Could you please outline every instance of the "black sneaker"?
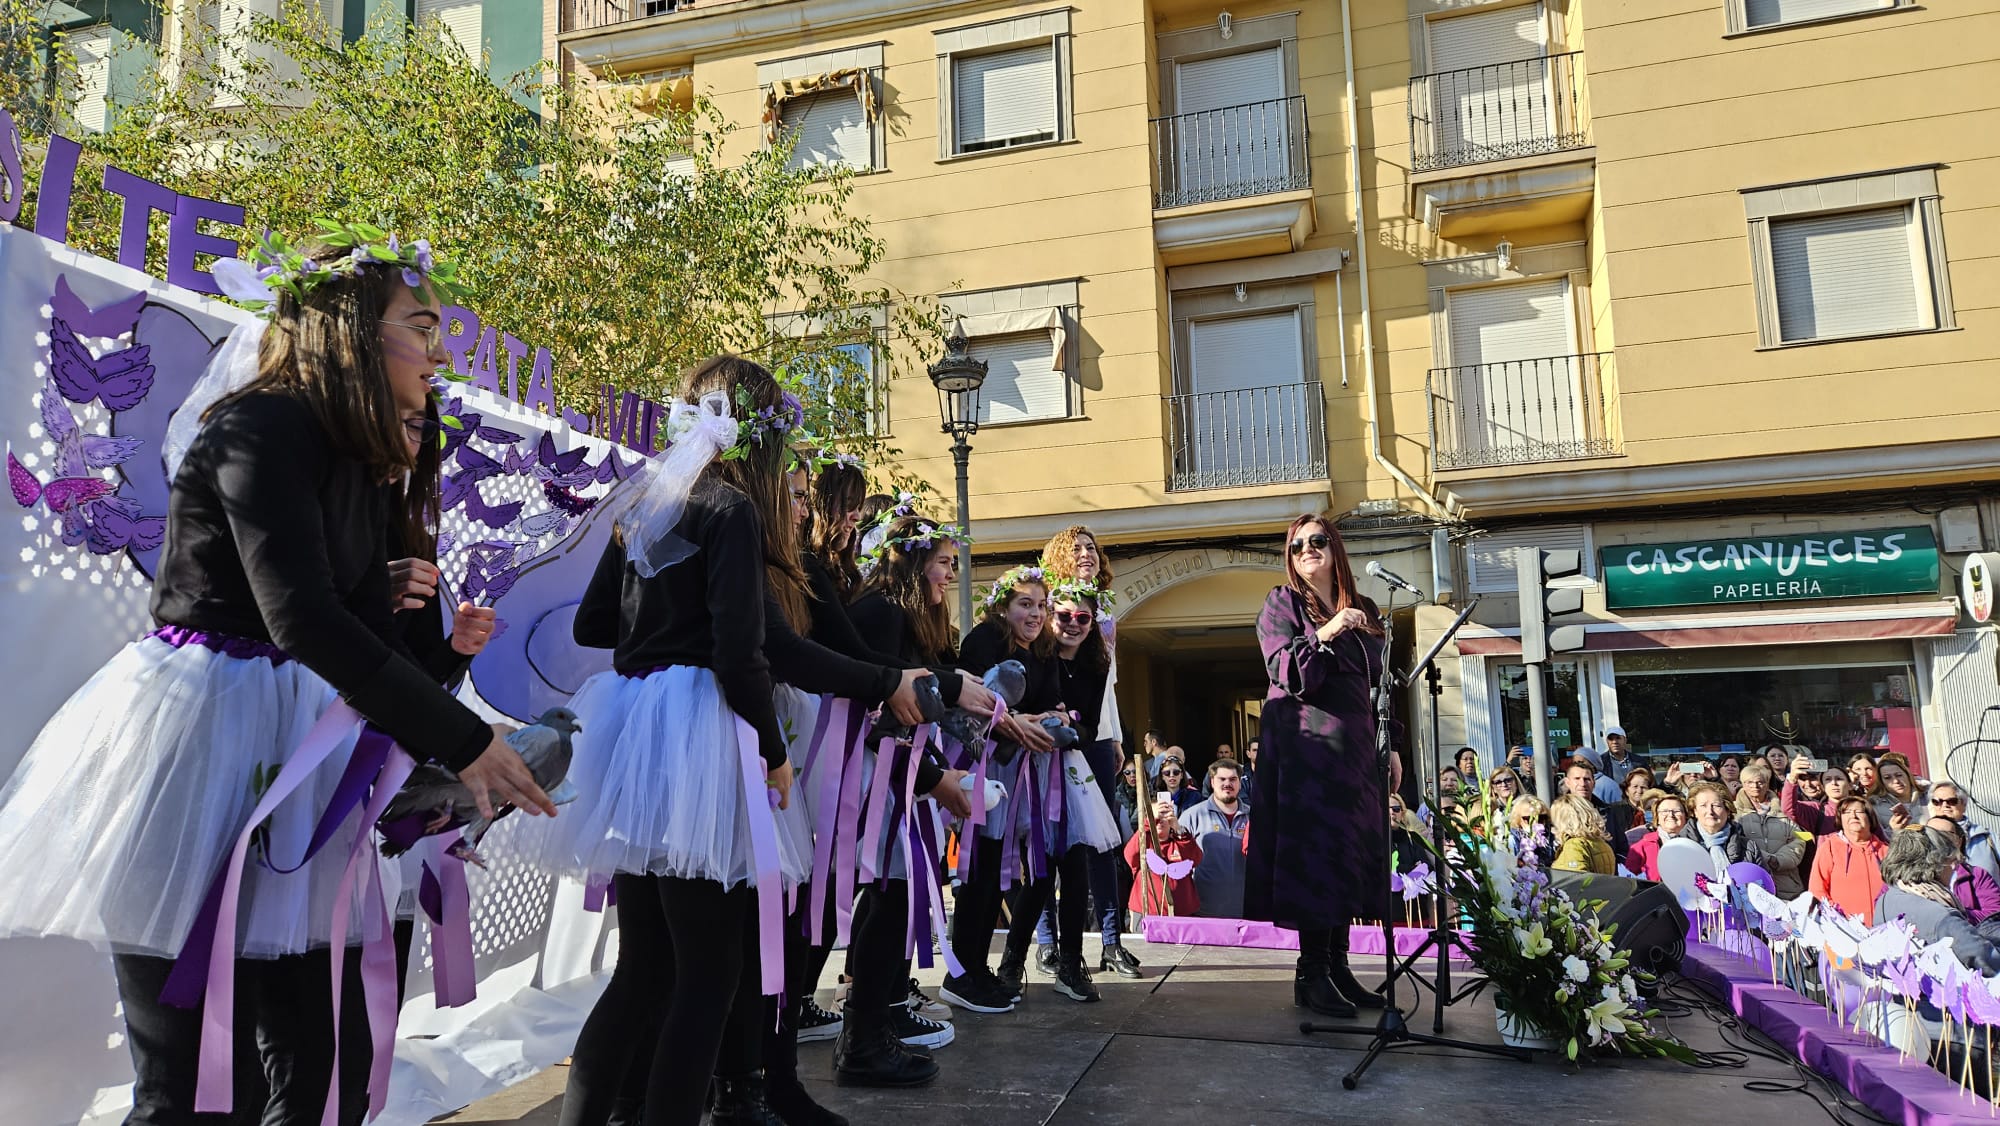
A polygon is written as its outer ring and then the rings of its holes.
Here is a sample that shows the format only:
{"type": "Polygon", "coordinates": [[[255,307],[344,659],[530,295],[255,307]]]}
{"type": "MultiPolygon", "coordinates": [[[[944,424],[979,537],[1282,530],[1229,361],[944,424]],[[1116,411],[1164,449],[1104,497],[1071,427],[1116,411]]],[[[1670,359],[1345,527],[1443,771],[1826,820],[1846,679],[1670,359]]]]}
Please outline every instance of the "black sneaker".
{"type": "Polygon", "coordinates": [[[917,1015],[935,1021],[950,1021],[952,1010],[946,1005],[940,1003],[932,998],[923,991],[914,977],[909,982],[909,996],[905,1004],[917,1015]]]}
{"type": "Polygon", "coordinates": [[[1014,999],[1002,991],[991,975],[973,969],[966,974],[947,977],[939,991],[939,996],[952,1006],[975,1012],[991,1014],[1006,1013],[1014,1008],[1014,999]]]}
{"type": "Polygon", "coordinates": [[[802,1002],[799,1015],[797,1038],[800,1043],[833,1039],[839,1036],[845,1021],[840,1013],[823,1009],[813,1000],[809,998],[802,1002]]]}
{"type": "Polygon", "coordinates": [[[1021,1000],[1024,986],[1026,957],[1025,952],[1017,953],[1009,949],[993,972],[1000,987],[1015,1001],[1021,1000]]]}
{"type": "Polygon", "coordinates": [[[1055,991],[1082,1003],[1098,1002],[1100,996],[1083,964],[1081,954],[1067,954],[1060,957],[1055,991]]]}
{"type": "Polygon", "coordinates": [[[1037,946],[1036,965],[1039,972],[1047,976],[1055,976],[1057,972],[1057,958],[1056,947],[1052,944],[1037,946]]]}
{"type": "Polygon", "coordinates": [[[906,1006],[893,1006],[889,1016],[889,1025],[892,1033],[907,1047],[934,1049],[949,1045],[956,1038],[952,1023],[932,1020],[916,1014],[906,1006]]]}
{"type": "Polygon", "coordinates": [[[1131,979],[1141,979],[1139,960],[1120,944],[1114,943],[1104,947],[1100,967],[1102,971],[1115,973],[1120,976],[1131,979]]]}
{"type": "Polygon", "coordinates": [[[906,1049],[888,1029],[879,1026],[858,1031],[850,1026],[836,1042],[834,1061],[836,1082],[841,1086],[882,1087],[905,1087],[920,1086],[931,1082],[938,1074],[938,1065],[926,1055],[916,1055],[906,1049]]]}

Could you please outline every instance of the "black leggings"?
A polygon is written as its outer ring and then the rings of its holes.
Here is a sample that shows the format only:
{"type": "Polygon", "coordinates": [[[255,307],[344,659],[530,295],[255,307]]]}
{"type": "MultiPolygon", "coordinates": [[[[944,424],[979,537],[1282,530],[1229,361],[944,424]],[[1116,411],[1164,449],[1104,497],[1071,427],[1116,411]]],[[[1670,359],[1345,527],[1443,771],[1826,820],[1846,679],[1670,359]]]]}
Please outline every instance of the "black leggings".
{"type": "Polygon", "coordinates": [[[1007,944],[1010,953],[1023,953],[1031,945],[1044,908],[1054,891],[1056,881],[1059,876],[1064,887],[1057,906],[1057,947],[1065,955],[1081,955],[1084,931],[1088,923],[1089,862],[1094,854],[1092,850],[1079,845],[1069,849],[1055,862],[1055,871],[1022,887],[1013,904],[1007,944]]]}
{"type": "Polygon", "coordinates": [[[1001,842],[976,835],[960,837],[960,848],[974,848],[971,878],[960,885],[956,895],[951,937],[953,952],[967,972],[976,973],[989,970],[991,938],[999,917],[1002,898],[1000,886],[1001,842]]]}
{"type": "MultiPolygon", "coordinates": [[[[202,1017],[200,1008],[183,1009],[164,1004],[158,997],[174,964],[172,959],[139,955],[112,955],[135,1074],[131,1126],[319,1126],[329,1087],[334,1051],[329,951],[323,950],[273,959],[237,959],[232,1112],[198,1114],[194,1111],[202,1017]]],[[[343,974],[340,1050],[340,1124],[358,1126],[365,1114],[372,1052],[357,948],[348,949],[343,974]]]]}
{"type": "Polygon", "coordinates": [[[702,1117],[709,1080],[722,1056],[758,1067],[761,1045],[756,1023],[761,1015],[754,888],[745,884],[728,890],[716,881],[619,874],[615,878],[621,953],[611,979],[578,1036],[566,1088],[559,1126],[601,1126],[609,1119],[631,1068],[646,1068],[644,1123],[648,1126],[697,1126],[702,1117]]]}
{"type": "MultiPolygon", "coordinates": [[[[845,1020],[849,1027],[859,1030],[879,1026],[892,1006],[902,1001],[909,976],[909,960],[902,954],[907,922],[909,886],[905,880],[890,880],[862,887],[851,923],[848,965],[852,981],[845,1020]]],[[[796,1084],[798,1017],[804,1000],[813,996],[828,959],[836,929],[836,898],[827,896],[822,935],[825,945],[812,944],[809,927],[812,887],[798,888],[797,907],[786,922],[786,987],[783,1007],[774,1013],[776,999],[766,998],[762,1009],[763,1065],[772,1086],[796,1084]]],[[[726,1052],[717,1074],[731,1074],[726,1052]]]]}

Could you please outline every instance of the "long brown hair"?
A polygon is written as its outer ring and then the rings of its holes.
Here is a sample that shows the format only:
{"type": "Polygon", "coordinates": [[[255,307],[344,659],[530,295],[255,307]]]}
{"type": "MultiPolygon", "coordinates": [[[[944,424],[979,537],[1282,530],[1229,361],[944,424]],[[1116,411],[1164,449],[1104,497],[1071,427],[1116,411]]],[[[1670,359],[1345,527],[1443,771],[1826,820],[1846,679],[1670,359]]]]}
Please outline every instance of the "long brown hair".
{"type": "MultiPolygon", "coordinates": [[[[767,433],[761,442],[751,442],[744,457],[716,460],[705,472],[749,497],[762,518],[767,583],[793,629],[802,634],[811,627],[806,585],[791,517],[791,500],[785,479],[793,454],[780,435],[767,433]]],[[[708,392],[721,391],[729,396],[732,410],[742,410],[739,400],[747,398],[750,410],[782,409],[784,392],[772,374],[762,366],[736,355],[722,354],[704,361],[689,372],[683,381],[682,398],[694,405],[708,392]]]]}
{"type": "Polygon", "coordinates": [[[1081,577],[1075,571],[1074,554],[1078,536],[1088,536],[1094,546],[1098,564],[1098,572],[1093,582],[1101,589],[1109,588],[1113,578],[1111,565],[1099,539],[1088,527],[1080,524],[1070,526],[1057,533],[1046,543],[1041,559],[1041,565],[1052,580],[1075,580],[1081,577]]]}
{"type": "MultiPolygon", "coordinates": [[[[1102,632],[1093,620],[1092,628],[1088,629],[1080,644],[1075,658],[1094,671],[1102,672],[1109,668],[1110,657],[1102,632]]],[[[1054,607],[1058,599],[1051,595],[1048,632],[1056,639],[1057,651],[1060,652],[1061,638],[1054,625],[1054,607]]],[[[1095,617],[1099,609],[1097,599],[1087,596],[1076,596],[1075,602],[1088,608],[1095,617]]]]}
{"type": "Polygon", "coordinates": [[[394,549],[398,555],[412,555],[435,562],[440,515],[440,485],[442,453],[440,413],[435,399],[428,399],[425,406],[423,434],[416,444],[413,468],[397,487],[392,504],[392,535],[398,542],[394,549]]]}
{"type": "Polygon", "coordinates": [[[901,542],[939,527],[935,521],[913,516],[897,518],[886,529],[890,542],[880,561],[854,594],[857,601],[877,592],[907,615],[922,661],[943,666],[955,659],[955,634],[946,600],[930,603],[925,571],[943,544],[913,550],[901,542]]]}
{"type": "MultiPolygon", "coordinates": [[[[272,316],[260,343],[257,374],[251,383],[211,405],[204,418],[240,397],[263,392],[284,392],[305,404],[326,433],[336,453],[364,464],[375,481],[394,481],[415,468],[391,389],[380,339],[380,318],[402,282],[400,274],[387,268],[366,268],[329,277],[309,290],[302,301],[289,292],[277,291],[272,316]]],[[[303,251],[310,260],[324,264],[345,256],[352,249],[317,244],[303,251]]]]}
{"type": "MultiPolygon", "coordinates": [[[[1048,595],[1048,583],[1038,580],[1023,580],[1016,586],[1006,588],[1005,597],[996,600],[992,608],[986,614],[984,620],[1000,631],[1010,648],[1014,646],[1015,641],[1011,625],[1007,620],[1007,608],[1022,587],[1031,586],[1041,587],[1046,599],[1048,595]]],[[[1051,619],[1045,615],[1044,625],[1042,630],[1026,649],[1035,657],[1047,659],[1057,652],[1056,636],[1050,626],[1051,619]]]]}
{"type": "Polygon", "coordinates": [[[1370,619],[1362,628],[1365,632],[1379,636],[1384,632],[1379,621],[1379,610],[1373,602],[1360,594],[1342,539],[1332,519],[1324,515],[1304,514],[1292,520],[1285,539],[1285,561],[1286,585],[1304,600],[1311,623],[1317,627],[1347,608],[1360,608],[1370,619]],[[1329,538],[1327,551],[1333,570],[1334,605],[1327,606],[1313,585],[1298,572],[1290,546],[1305,529],[1317,524],[1329,538]]]}
{"type": "Polygon", "coordinates": [[[827,568],[843,597],[850,596],[861,581],[856,559],[860,526],[843,532],[846,514],[861,508],[867,485],[865,475],[858,467],[837,462],[827,463],[813,479],[806,537],[807,545],[827,568]]]}

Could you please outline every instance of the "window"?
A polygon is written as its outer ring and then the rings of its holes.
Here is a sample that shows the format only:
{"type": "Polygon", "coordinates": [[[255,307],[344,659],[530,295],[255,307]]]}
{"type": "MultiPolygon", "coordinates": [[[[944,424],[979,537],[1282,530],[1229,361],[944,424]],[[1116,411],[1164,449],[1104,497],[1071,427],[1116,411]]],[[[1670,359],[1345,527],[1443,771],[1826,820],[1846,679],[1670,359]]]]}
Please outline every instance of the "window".
{"type": "Polygon", "coordinates": [[[1596,568],[1589,535],[1585,527],[1578,525],[1503,530],[1475,537],[1467,542],[1468,584],[1471,594],[1511,593],[1517,590],[1516,553],[1522,547],[1556,550],[1571,549],[1578,551],[1586,575],[1594,573],[1596,568]]]}
{"type": "Polygon", "coordinates": [[[987,377],[979,393],[979,421],[981,426],[1062,419],[1070,414],[1069,381],[1064,372],[1057,370],[1048,330],[1013,333],[976,339],[968,351],[973,358],[988,362],[987,377]]]}
{"type": "Polygon", "coordinates": [[[1063,9],[938,33],[941,159],[1070,140],[1069,11],[1063,9]]]}
{"type": "Polygon", "coordinates": [[[106,131],[110,125],[110,105],[109,96],[113,50],[118,34],[110,24],[104,24],[71,33],[66,42],[75,57],[80,90],[74,112],[75,121],[83,130],[94,133],[106,131]]]}
{"type": "Polygon", "coordinates": [[[1952,311],[1934,167],[1747,191],[1746,198],[1762,347],[1778,347],[1956,327],[1952,311]]]}
{"type": "Polygon", "coordinates": [[[483,44],[483,0],[417,0],[417,22],[435,21],[442,25],[440,31],[460,46],[473,61],[478,62],[482,58],[483,44]]]}
{"type": "Polygon", "coordinates": [[[841,165],[864,170],[874,168],[873,130],[866,116],[861,100],[853,88],[834,88],[782,102],[781,117],[783,128],[795,134],[797,139],[788,161],[789,168],[841,165]]]}
{"type": "Polygon", "coordinates": [[[878,342],[865,340],[829,347],[816,354],[802,358],[792,366],[801,376],[807,396],[825,403],[831,415],[828,424],[833,436],[848,436],[878,433],[881,399],[877,374],[878,342]],[[858,381],[863,385],[858,399],[852,390],[858,381]]]}
{"type": "Polygon", "coordinates": [[[1734,34],[1792,25],[1871,14],[1914,6],[1914,0],[1729,0],[1727,7],[1728,32],[1734,34]]]}
{"type": "Polygon", "coordinates": [[[1432,142],[1438,151],[1456,154],[1456,164],[1531,154],[1558,131],[1544,32],[1545,18],[1541,4],[1526,4],[1429,21],[1429,66],[1433,80],[1423,86],[1434,131],[1432,142]]]}

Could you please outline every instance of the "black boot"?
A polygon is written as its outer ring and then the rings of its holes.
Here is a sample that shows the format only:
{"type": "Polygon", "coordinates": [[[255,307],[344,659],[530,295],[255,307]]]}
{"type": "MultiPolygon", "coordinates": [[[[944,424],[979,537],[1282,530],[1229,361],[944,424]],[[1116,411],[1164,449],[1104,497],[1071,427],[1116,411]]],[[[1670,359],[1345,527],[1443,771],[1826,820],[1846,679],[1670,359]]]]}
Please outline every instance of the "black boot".
{"type": "Polygon", "coordinates": [[[1078,1002],[1087,1003],[1100,1001],[1100,995],[1085,967],[1080,953],[1060,953],[1058,957],[1056,991],[1078,1002]]]}
{"type": "Polygon", "coordinates": [[[847,1119],[817,1104],[794,1076],[787,1082],[774,1076],[768,1079],[766,1097],[771,1110],[788,1126],[850,1126],[847,1119]]]}
{"type": "Polygon", "coordinates": [[[1382,993],[1367,988],[1356,979],[1347,962],[1347,950],[1335,949],[1330,963],[1328,975],[1336,990],[1342,998],[1357,1008],[1374,1009],[1384,1008],[1386,1003],[1382,993]]]}
{"type": "Polygon", "coordinates": [[[1016,950],[1010,944],[994,972],[1003,989],[1012,1000],[1017,1002],[1022,999],[1023,994],[1027,955],[1025,949],[1016,950]]]}
{"type": "Polygon", "coordinates": [[[888,1087],[913,1087],[928,1084],[937,1076],[940,1067],[926,1055],[914,1055],[897,1039],[887,1026],[878,1021],[857,1021],[856,1014],[850,1011],[835,1048],[834,1063],[837,1083],[843,1086],[888,1087]]]}
{"type": "Polygon", "coordinates": [[[763,1072],[756,1071],[736,1078],[717,1078],[713,1083],[714,1100],[709,1119],[711,1126],[786,1126],[785,1121],[777,1115],[767,1103],[763,1072]]]}
{"type": "Polygon", "coordinates": [[[1354,1018],[1358,1009],[1343,997],[1331,978],[1330,932],[1319,930],[1301,930],[1300,935],[1300,953],[1296,968],[1294,994],[1295,1004],[1323,1015],[1338,1018],[1354,1018]]]}

